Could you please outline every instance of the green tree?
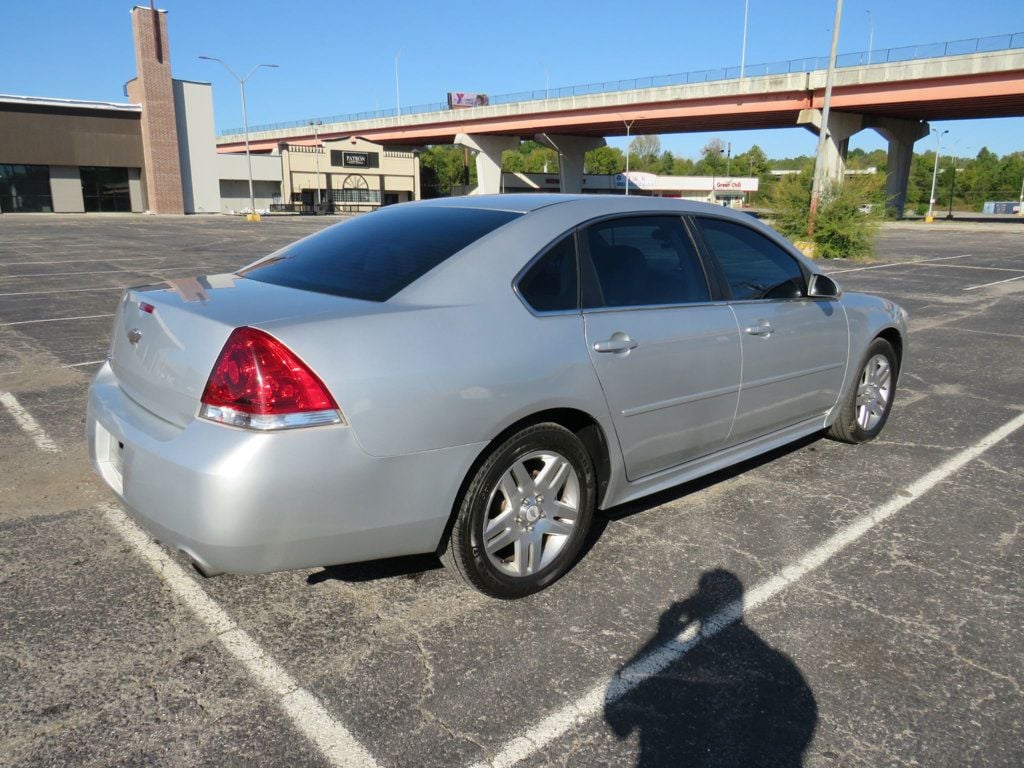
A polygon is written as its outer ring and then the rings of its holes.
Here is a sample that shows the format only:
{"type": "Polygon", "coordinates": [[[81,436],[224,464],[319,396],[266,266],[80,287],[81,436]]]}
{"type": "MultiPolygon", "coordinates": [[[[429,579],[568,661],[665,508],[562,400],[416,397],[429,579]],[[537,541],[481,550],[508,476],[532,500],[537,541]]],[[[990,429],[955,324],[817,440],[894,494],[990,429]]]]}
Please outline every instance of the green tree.
{"type": "Polygon", "coordinates": [[[694,175],[694,161],[689,158],[677,158],[679,157],[675,158],[674,157],[672,174],[681,176],[694,175]]]}
{"type": "Polygon", "coordinates": [[[658,159],[656,167],[656,173],[663,175],[669,175],[673,174],[675,163],[675,159],[673,153],[667,150],[662,153],[658,159]]]}
{"type": "Polygon", "coordinates": [[[661,145],[659,137],[655,135],[641,135],[634,138],[630,143],[628,148],[631,170],[651,170],[655,163],[661,150],[661,145]]]}
{"type": "Polygon", "coordinates": [[[587,152],[585,158],[586,173],[597,174],[613,174],[621,172],[624,168],[625,164],[624,154],[619,148],[608,146],[603,146],[587,152]]]}
{"type": "MultiPolygon", "coordinates": [[[[421,164],[421,184],[424,197],[451,196],[453,186],[460,185],[467,181],[464,160],[464,148],[448,145],[434,145],[423,151],[420,156],[421,164]]],[[[471,162],[468,183],[475,184],[475,163],[471,162]]]]}

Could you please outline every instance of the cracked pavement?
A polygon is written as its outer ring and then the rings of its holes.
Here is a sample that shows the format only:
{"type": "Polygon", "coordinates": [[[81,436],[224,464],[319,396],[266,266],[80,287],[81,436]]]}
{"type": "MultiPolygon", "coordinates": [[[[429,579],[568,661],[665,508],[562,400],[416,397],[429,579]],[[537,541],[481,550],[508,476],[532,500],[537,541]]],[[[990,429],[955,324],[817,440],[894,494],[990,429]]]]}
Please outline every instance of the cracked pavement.
{"type": "MultiPolygon", "coordinates": [[[[967,291],[969,287],[1024,273],[1024,229],[1018,225],[899,225],[884,228],[877,243],[879,270],[841,262],[828,265],[845,289],[880,293],[911,312],[909,355],[890,422],[877,442],[855,447],[812,438],[721,473],[600,515],[585,555],[570,575],[542,594],[514,603],[495,602],[468,590],[430,556],[257,576],[224,576],[200,582],[204,591],[365,746],[381,766],[464,766],[487,760],[539,720],[611,678],[643,650],[709,609],[707,603],[755,586],[1024,409],[1024,280],[967,291]],[[924,258],[971,255],[929,264],[924,258]]],[[[105,522],[102,508],[114,499],[88,467],[83,435],[87,382],[106,352],[111,317],[121,286],[234,268],[330,222],[320,218],[270,219],[255,225],[221,217],[2,216],[0,226],[0,390],[12,392],[61,450],[42,454],[5,409],[0,413],[0,766],[125,766],[326,765],[325,759],[160,579],[105,522]]],[[[1024,576],[1022,525],[1024,432],[1019,430],[821,566],[589,719],[528,756],[529,766],[637,765],[1018,766],[1024,763],[1024,576]]]]}

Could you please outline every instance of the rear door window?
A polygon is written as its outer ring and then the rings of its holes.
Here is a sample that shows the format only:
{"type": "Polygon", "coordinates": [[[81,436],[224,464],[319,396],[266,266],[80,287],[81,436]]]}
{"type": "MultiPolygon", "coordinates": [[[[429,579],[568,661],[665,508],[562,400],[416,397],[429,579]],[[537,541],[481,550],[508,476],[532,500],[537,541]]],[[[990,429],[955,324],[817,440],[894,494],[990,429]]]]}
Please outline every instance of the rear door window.
{"type": "Polygon", "coordinates": [[[688,304],[710,301],[709,289],[701,262],[680,217],[672,216],[639,216],[607,220],[593,224],[583,231],[582,237],[587,257],[584,262],[584,308],[688,304]]]}
{"type": "Polygon", "coordinates": [[[715,257],[729,286],[734,300],[788,299],[802,297],[806,292],[806,282],[803,272],[795,259],[779,246],[763,235],[746,226],[721,219],[697,217],[697,221],[707,244],[715,257]]]}
{"type": "Polygon", "coordinates": [[[451,256],[472,243],[521,215],[515,212],[470,208],[400,205],[369,213],[331,227],[286,247],[241,272],[244,277],[263,282],[310,291],[379,302],[387,300],[451,256]]]}
{"type": "Polygon", "coordinates": [[[519,291],[525,301],[537,312],[574,310],[578,308],[578,285],[575,237],[570,234],[553,246],[539,259],[534,263],[520,280],[518,285],[519,291]]]}

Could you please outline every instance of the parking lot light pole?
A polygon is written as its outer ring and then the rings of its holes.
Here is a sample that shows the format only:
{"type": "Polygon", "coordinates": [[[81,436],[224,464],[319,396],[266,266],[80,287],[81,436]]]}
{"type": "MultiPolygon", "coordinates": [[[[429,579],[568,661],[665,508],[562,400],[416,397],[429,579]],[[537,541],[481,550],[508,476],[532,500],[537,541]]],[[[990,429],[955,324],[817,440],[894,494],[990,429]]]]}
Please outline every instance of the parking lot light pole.
{"type": "Polygon", "coordinates": [[[629,142],[631,127],[634,121],[627,121],[623,120],[626,127],[626,134],[627,142],[625,164],[625,196],[629,196],[629,191],[630,179],[629,175],[630,163],[630,149],[629,142]]]}
{"type": "Polygon", "coordinates": [[[932,128],[931,133],[936,134],[937,145],[931,188],[930,200],[926,222],[932,222],[934,218],[934,208],[936,192],[937,173],[941,148],[941,141],[942,137],[949,132],[948,130],[938,131],[938,129],[932,128]]]}
{"type": "Polygon", "coordinates": [[[742,81],[745,71],[745,65],[747,42],[748,22],[749,0],[745,0],[744,5],[744,14],[742,38],[741,49],[741,61],[739,75],[739,77],[742,81]]]}
{"type": "Polygon", "coordinates": [[[203,60],[219,62],[240,84],[244,136],[245,140],[245,149],[248,168],[248,180],[250,203],[250,214],[246,216],[248,221],[259,221],[259,215],[256,211],[255,207],[253,178],[246,105],[245,88],[246,81],[251,78],[256,71],[261,68],[278,68],[277,64],[259,64],[255,66],[243,77],[239,77],[224,61],[218,58],[202,55],[198,57],[203,60]]]}
{"type": "Polygon", "coordinates": [[[322,125],[324,121],[318,121],[310,120],[308,124],[312,127],[314,134],[314,146],[316,150],[315,159],[317,194],[317,205],[320,206],[322,202],[321,198],[320,177],[320,169],[319,156],[321,152],[322,146],[319,140],[318,133],[318,126],[322,125]]]}

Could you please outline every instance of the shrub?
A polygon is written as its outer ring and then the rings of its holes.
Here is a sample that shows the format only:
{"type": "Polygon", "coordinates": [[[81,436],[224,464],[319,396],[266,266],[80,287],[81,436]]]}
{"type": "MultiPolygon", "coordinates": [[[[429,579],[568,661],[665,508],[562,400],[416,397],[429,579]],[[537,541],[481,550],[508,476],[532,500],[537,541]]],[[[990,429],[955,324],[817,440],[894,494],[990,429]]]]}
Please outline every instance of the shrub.
{"type": "MultiPolygon", "coordinates": [[[[833,259],[838,258],[860,259],[870,256],[873,250],[873,239],[885,210],[884,177],[849,177],[843,185],[827,191],[820,202],[813,239],[813,251],[817,258],[833,259]]],[[[811,173],[805,172],[780,179],[772,194],[773,224],[779,232],[794,241],[806,241],[812,182],[811,173]]]]}

